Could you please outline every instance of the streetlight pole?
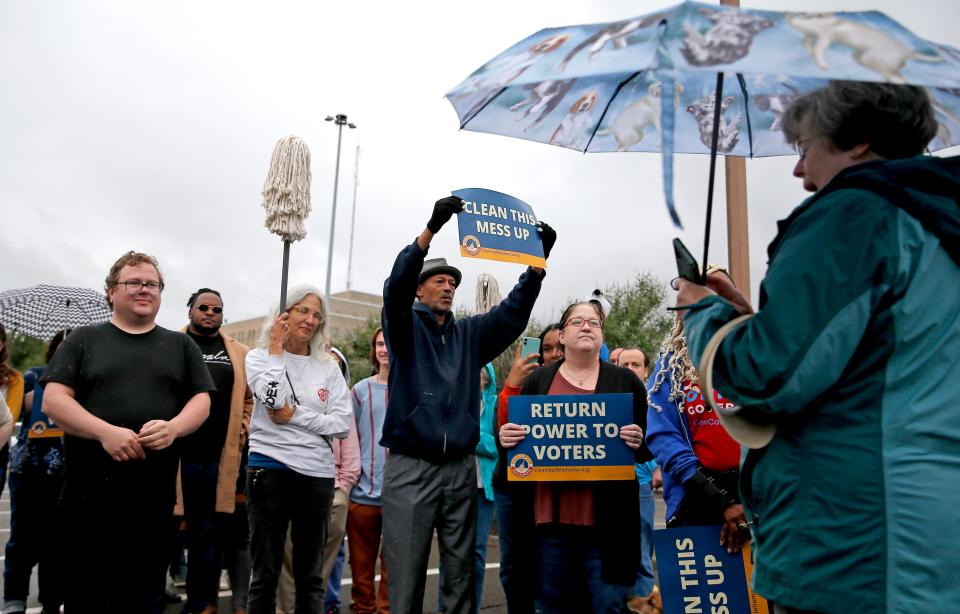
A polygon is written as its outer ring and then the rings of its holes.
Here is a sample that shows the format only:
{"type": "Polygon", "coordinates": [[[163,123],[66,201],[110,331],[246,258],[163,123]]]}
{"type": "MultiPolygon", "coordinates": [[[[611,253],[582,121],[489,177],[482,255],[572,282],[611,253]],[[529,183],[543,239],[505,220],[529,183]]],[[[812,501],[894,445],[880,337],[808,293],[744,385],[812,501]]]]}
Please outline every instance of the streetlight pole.
{"type": "Polygon", "coordinates": [[[348,122],[346,114],[338,114],[335,116],[327,116],[324,121],[332,121],[338,126],[338,140],[335,170],[332,207],[326,276],[325,296],[326,308],[329,314],[332,310],[330,294],[331,284],[333,249],[337,201],[340,156],[342,137],[342,130],[345,124],[350,129],[356,128],[356,125],[348,122]]]}

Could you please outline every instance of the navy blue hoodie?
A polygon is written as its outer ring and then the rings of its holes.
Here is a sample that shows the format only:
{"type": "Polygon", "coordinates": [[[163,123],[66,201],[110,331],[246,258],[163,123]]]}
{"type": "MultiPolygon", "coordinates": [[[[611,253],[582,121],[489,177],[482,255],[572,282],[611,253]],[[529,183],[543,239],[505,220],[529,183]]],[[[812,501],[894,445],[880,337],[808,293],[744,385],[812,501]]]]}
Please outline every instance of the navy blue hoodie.
{"type": "Polygon", "coordinates": [[[382,325],[391,361],[388,384],[390,395],[381,442],[390,451],[436,463],[459,459],[473,453],[479,440],[479,374],[481,369],[499,355],[524,332],[541,287],[542,276],[530,269],[522,274],[518,283],[502,302],[485,314],[458,319],[450,312],[441,328],[434,313],[422,303],[415,302],[420,273],[426,254],[415,242],[400,251],[389,278],[384,283],[382,325]]]}

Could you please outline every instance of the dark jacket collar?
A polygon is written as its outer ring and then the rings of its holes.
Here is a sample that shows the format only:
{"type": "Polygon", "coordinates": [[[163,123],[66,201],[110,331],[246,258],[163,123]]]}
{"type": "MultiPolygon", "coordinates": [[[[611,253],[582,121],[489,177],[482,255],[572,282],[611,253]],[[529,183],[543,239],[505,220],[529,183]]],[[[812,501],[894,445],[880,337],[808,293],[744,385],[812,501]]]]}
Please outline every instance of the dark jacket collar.
{"type": "Polygon", "coordinates": [[[425,321],[431,323],[440,331],[444,330],[453,324],[455,317],[453,310],[449,311],[442,327],[437,320],[436,315],[429,307],[418,301],[416,301],[413,306],[413,311],[425,321]]]}
{"type": "MultiPolygon", "coordinates": [[[[537,389],[530,392],[530,394],[547,394],[553,380],[565,360],[560,358],[557,362],[542,366],[542,375],[538,378],[536,386],[537,389]]],[[[619,368],[608,361],[600,360],[600,368],[595,391],[602,391],[609,390],[613,385],[615,375],[619,368]]]]}

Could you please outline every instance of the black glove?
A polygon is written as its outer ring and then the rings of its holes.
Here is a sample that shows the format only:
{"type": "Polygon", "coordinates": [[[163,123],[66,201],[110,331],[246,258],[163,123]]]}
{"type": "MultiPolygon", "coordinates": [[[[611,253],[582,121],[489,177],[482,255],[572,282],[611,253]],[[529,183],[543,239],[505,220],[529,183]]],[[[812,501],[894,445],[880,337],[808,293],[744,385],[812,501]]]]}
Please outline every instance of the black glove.
{"type": "Polygon", "coordinates": [[[438,233],[444,224],[449,221],[453,215],[462,211],[463,207],[463,202],[459,197],[449,196],[436,201],[432,215],[426,227],[434,234],[438,233]]]}
{"type": "Polygon", "coordinates": [[[556,241],[557,237],[556,231],[550,226],[547,223],[540,221],[537,226],[543,246],[544,256],[545,259],[549,258],[550,253],[556,241]]]}

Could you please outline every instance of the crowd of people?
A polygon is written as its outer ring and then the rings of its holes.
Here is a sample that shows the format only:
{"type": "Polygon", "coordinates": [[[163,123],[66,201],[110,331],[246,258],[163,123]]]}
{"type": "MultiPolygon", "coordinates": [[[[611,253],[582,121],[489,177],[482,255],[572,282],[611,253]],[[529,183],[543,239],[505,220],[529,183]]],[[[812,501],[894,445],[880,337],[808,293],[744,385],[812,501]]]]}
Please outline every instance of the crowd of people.
{"type": "MultiPolygon", "coordinates": [[[[801,154],[794,173],[813,194],[781,224],[756,313],[722,267],[710,267],[704,285],[677,278],[677,318],[655,361],[638,346],[607,350],[603,335],[610,307],[599,293],[570,303],[557,321],[540,331],[540,352],[516,355],[501,387],[491,362],[524,334],[547,272],[529,266],[505,299],[485,313],[456,318],[452,307],[462,273],[443,258],[426,259],[432,239],[463,207],[455,196],[437,200],[425,230],[398,254],[383,290],[382,326],[370,338],[369,375],[350,388],[350,364],[328,340],[328,307],[316,287],[298,286],[266,318],[258,348],[249,349],[221,331],[225,306],[220,292],[203,286],[188,298],[185,329],[173,332],[155,324],[165,282],[155,257],[132,251],[118,258],[105,278],[111,321],[60,333],[48,345],[45,364],[20,375],[8,365],[6,330],[0,328],[0,438],[7,442],[18,417],[45,415],[65,436],[31,438],[26,417],[10,454],[11,530],[4,562],[4,614],[25,612],[32,568],[39,565],[39,600],[45,613],[162,613],[174,534],[185,525],[187,614],[217,612],[221,570],[230,578],[233,614],[320,613],[340,611],[343,566],[350,563],[352,611],[359,613],[422,613],[429,555],[435,534],[440,554],[439,610],[451,614],[475,614],[480,609],[493,519],[500,545],[499,574],[510,614],[622,612],[656,591],[653,561],[654,489],[663,486],[667,527],[718,525],[721,543],[732,553],[751,543],[755,562],[754,589],[780,614],[815,612],[937,612],[960,599],[950,564],[960,502],[952,484],[960,466],[960,423],[952,417],[958,389],[948,370],[960,352],[960,305],[952,288],[960,287],[958,159],[920,157],[937,126],[924,90],[906,86],[835,82],[792,103],[783,114],[783,131],[801,154]],[[633,414],[617,435],[634,456],[635,480],[524,482],[507,480],[507,453],[526,438],[529,429],[508,419],[511,396],[630,393],[633,414]],[[716,362],[708,374],[697,370],[705,352],[716,362]]],[[[536,228],[548,259],[558,235],[542,220],[536,228]]]]}

